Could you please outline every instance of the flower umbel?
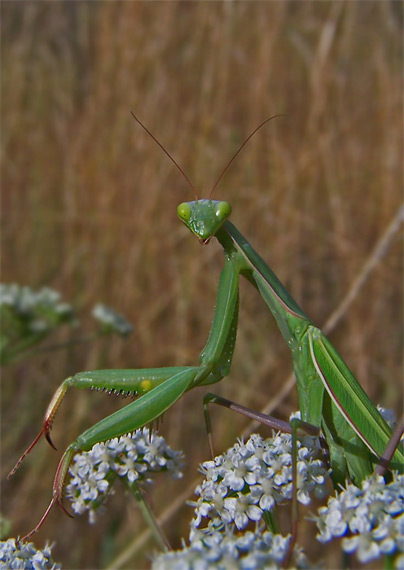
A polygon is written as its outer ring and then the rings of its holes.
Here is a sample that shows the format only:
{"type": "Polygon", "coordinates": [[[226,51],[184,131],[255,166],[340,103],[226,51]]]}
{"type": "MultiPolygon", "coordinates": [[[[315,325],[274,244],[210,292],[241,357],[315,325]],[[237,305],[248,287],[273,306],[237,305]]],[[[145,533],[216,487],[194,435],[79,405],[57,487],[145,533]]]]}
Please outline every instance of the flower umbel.
{"type": "MultiPolygon", "coordinates": [[[[246,443],[240,441],[222,455],[218,456],[212,461],[203,462],[201,469],[206,478],[195,491],[199,498],[195,504],[195,517],[192,525],[194,529],[200,527],[203,519],[218,529],[227,524],[234,523],[238,530],[244,529],[250,521],[259,522],[266,511],[270,512],[276,505],[292,498],[292,435],[280,433],[271,438],[264,440],[254,433],[246,443]]],[[[329,474],[320,457],[320,448],[318,439],[311,436],[305,436],[298,441],[298,453],[297,468],[298,472],[297,491],[297,500],[303,504],[309,504],[311,492],[318,496],[325,496],[325,483],[329,474]]]]}
{"type": "Polygon", "coordinates": [[[36,291],[29,287],[25,287],[14,284],[0,284],[0,317],[2,325],[0,333],[0,364],[7,364],[22,357],[31,350],[60,326],[66,323],[74,326],[75,322],[73,307],[69,304],[62,301],[60,294],[56,291],[47,287],[42,288],[36,291]]]}
{"type": "Polygon", "coordinates": [[[141,483],[150,483],[152,475],[162,471],[169,471],[174,479],[181,478],[182,474],[180,470],[183,463],[183,453],[175,450],[168,446],[163,437],[151,432],[147,427],[136,431],[132,434],[97,444],[88,452],[82,452],[75,455],[69,471],[71,479],[66,488],[66,495],[71,501],[74,512],[81,514],[88,509],[90,523],[95,522],[97,509],[103,502],[108,494],[113,493],[112,484],[118,478],[129,486],[141,483]]]}
{"type": "Polygon", "coordinates": [[[329,499],[327,506],[318,509],[319,516],[315,518],[319,531],[317,537],[320,542],[326,542],[335,537],[345,536],[350,530],[351,536],[345,537],[342,541],[342,547],[345,552],[355,553],[360,563],[366,563],[376,559],[385,554],[404,553],[404,475],[400,475],[394,472],[392,482],[386,484],[384,478],[380,476],[373,476],[363,480],[361,489],[350,483],[342,491],[329,499]]]}
{"type": "Polygon", "coordinates": [[[24,326],[29,332],[40,332],[48,330],[54,327],[58,323],[71,321],[74,317],[73,308],[70,304],[61,301],[61,297],[60,293],[48,287],[44,287],[36,291],[28,287],[15,284],[0,284],[0,309],[8,309],[16,321],[18,320],[20,327],[24,326]]]}
{"type": "MultiPolygon", "coordinates": [[[[209,534],[201,531],[196,532],[190,546],[178,551],[168,552],[160,555],[153,561],[152,570],[188,570],[241,569],[245,570],[262,569],[270,570],[279,568],[289,548],[290,536],[286,537],[258,529],[240,534],[235,532],[235,528],[227,526],[221,531],[212,530],[209,534]]],[[[307,560],[299,548],[294,549],[294,568],[308,568],[307,560]]]]}
{"type": "Polygon", "coordinates": [[[56,570],[61,568],[61,565],[53,561],[51,555],[51,547],[47,545],[41,550],[37,549],[33,543],[20,542],[12,538],[5,541],[0,541],[0,568],[8,569],[29,570],[56,570]]]}

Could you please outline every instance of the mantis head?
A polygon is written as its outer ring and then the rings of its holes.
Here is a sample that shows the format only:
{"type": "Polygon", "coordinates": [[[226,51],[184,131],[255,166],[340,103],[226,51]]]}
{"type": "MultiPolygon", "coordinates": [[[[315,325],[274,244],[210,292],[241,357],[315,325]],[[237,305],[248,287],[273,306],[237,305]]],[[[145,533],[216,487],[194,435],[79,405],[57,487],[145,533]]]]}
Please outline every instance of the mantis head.
{"type": "Polygon", "coordinates": [[[184,223],[199,239],[202,244],[207,244],[213,235],[214,236],[231,214],[231,207],[229,203],[225,201],[221,201],[206,199],[188,202],[184,202],[179,205],[177,209],[178,216],[184,223]]]}

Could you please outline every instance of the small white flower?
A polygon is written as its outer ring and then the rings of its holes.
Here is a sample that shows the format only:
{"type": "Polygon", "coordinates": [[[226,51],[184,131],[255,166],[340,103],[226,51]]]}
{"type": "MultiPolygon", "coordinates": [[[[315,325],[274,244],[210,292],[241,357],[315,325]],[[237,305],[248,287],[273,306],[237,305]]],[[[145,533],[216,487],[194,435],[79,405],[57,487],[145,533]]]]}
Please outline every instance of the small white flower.
{"type": "Polygon", "coordinates": [[[385,408],[377,404],[377,408],[380,413],[384,419],[391,429],[394,429],[395,426],[397,421],[397,418],[394,410],[385,408]]]}
{"type": "Polygon", "coordinates": [[[105,332],[114,332],[122,336],[127,336],[133,331],[133,327],[123,316],[119,314],[113,309],[109,307],[102,304],[97,304],[93,309],[92,316],[101,323],[102,327],[105,332]]]}

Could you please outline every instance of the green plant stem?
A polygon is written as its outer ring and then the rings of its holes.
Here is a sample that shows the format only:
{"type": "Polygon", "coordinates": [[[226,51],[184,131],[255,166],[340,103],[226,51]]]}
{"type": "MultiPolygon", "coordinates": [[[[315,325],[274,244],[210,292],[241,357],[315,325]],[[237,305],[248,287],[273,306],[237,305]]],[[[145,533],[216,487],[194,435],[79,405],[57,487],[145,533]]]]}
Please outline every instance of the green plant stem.
{"type": "Polygon", "coordinates": [[[136,482],[127,485],[136,500],[141,512],[155,539],[162,551],[171,550],[171,546],[156,519],[152,510],[145,497],[144,493],[136,482]]]}

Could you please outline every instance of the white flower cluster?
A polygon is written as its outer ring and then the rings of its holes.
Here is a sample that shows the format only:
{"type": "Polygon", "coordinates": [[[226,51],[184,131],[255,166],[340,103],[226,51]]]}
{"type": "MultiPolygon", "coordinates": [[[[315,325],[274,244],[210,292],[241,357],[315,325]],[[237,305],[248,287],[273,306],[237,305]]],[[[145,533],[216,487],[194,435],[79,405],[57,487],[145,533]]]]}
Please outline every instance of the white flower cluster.
{"type": "Polygon", "coordinates": [[[51,555],[51,547],[46,544],[43,550],[38,550],[32,542],[28,543],[20,542],[15,539],[9,539],[6,541],[0,541],[0,568],[11,570],[56,570],[61,568],[61,565],[53,561],[51,555]]]}
{"type": "MultiPolygon", "coordinates": [[[[195,505],[195,517],[192,523],[194,529],[199,527],[203,519],[210,521],[209,525],[219,529],[228,524],[234,524],[240,530],[246,527],[250,521],[260,521],[265,511],[270,512],[276,505],[292,498],[292,438],[290,434],[277,433],[274,437],[264,440],[258,434],[253,434],[245,444],[241,441],[221,455],[210,461],[204,462],[200,468],[206,479],[195,491],[199,498],[195,505]]],[[[297,442],[298,451],[297,470],[298,475],[297,486],[297,500],[303,504],[309,504],[312,491],[318,497],[322,497],[326,494],[325,483],[329,475],[320,456],[320,447],[318,438],[306,435],[297,442]]]]}
{"type": "Polygon", "coordinates": [[[102,304],[98,304],[93,308],[92,315],[102,326],[103,332],[108,333],[116,333],[122,336],[128,336],[133,330],[133,326],[121,315],[111,308],[102,304]]]}
{"type": "Polygon", "coordinates": [[[341,537],[350,532],[352,536],[345,537],[342,542],[342,548],[346,553],[355,553],[360,563],[366,563],[386,554],[398,554],[395,568],[404,568],[404,554],[398,555],[404,552],[404,476],[394,473],[392,482],[386,484],[382,476],[373,476],[363,480],[361,489],[350,483],[339,493],[329,499],[327,506],[318,509],[319,516],[315,518],[319,530],[318,541],[325,542],[335,537],[341,537]]]}
{"type": "Polygon", "coordinates": [[[14,318],[20,320],[24,327],[31,332],[37,333],[46,331],[52,328],[58,323],[69,321],[73,318],[73,309],[71,305],[60,301],[61,297],[59,292],[47,287],[44,287],[36,291],[26,286],[20,286],[16,284],[0,284],[0,307],[9,310],[12,314],[14,318]]]}
{"type": "MultiPolygon", "coordinates": [[[[152,570],[249,570],[258,570],[262,569],[269,570],[280,568],[289,546],[290,536],[286,537],[257,529],[255,532],[249,531],[242,534],[234,534],[234,528],[227,527],[222,531],[214,531],[207,533],[200,531],[196,532],[190,546],[178,551],[169,552],[160,555],[153,561],[152,570]]],[[[300,569],[309,568],[306,558],[300,549],[295,548],[293,558],[294,567],[300,569]]]]}
{"type": "Polygon", "coordinates": [[[181,478],[182,474],[180,470],[183,464],[183,453],[170,448],[162,437],[152,432],[147,427],[136,431],[132,434],[97,444],[88,452],[82,452],[75,455],[69,471],[72,478],[66,488],[66,495],[71,501],[74,512],[80,515],[88,509],[90,524],[96,521],[96,510],[112,491],[111,487],[116,478],[120,478],[129,486],[133,483],[150,483],[152,474],[163,471],[170,471],[172,478],[181,478]]]}

